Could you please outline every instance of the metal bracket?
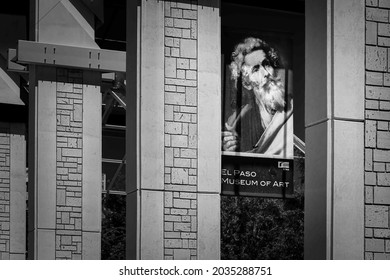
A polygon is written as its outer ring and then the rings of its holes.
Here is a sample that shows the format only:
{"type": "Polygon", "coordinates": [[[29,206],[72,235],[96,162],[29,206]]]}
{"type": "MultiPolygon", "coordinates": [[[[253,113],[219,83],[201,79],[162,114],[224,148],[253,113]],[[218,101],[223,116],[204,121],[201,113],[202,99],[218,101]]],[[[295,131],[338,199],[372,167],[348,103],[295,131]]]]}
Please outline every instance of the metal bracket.
{"type": "Polygon", "coordinates": [[[8,49],[7,62],[7,70],[10,71],[15,72],[28,73],[27,67],[23,65],[19,64],[15,62],[17,59],[17,50],[15,49],[8,49]]]}
{"type": "Polygon", "coordinates": [[[102,49],[96,49],[71,46],[59,45],[44,43],[30,41],[18,40],[17,58],[17,62],[24,64],[35,64],[56,66],[65,67],[71,67],[94,70],[105,72],[110,72],[114,71],[119,72],[126,72],[126,54],[125,52],[102,49]]]}

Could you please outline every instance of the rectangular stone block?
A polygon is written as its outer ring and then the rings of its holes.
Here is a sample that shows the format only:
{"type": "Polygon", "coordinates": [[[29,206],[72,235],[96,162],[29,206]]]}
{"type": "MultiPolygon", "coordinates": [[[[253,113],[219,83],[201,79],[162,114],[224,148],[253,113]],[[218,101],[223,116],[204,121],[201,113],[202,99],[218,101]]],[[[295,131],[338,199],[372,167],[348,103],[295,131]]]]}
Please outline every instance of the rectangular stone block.
{"type": "MultiPolygon", "coordinates": [[[[369,85],[373,85],[382,86],[383,84],[383,73],[378,72],[374,72],[366,71],[366,84],[369,85]]],[[[376,45],[376,42],[375,43],[376,45]]]]}
{"type": "Polygon", "coordinates": [[[365,114],[366,118],[366,119],[375,120],[383,120],[390,121],[390,112],[384,111],[380,111],[366,110],[365,114]]]}
{"type": "Polygon", "coordinates": [[[374,157],[373,156],[374,161],[381,162],[390,162],[390,151],[388,150],[373,150],[374,154],[373,153],[374,157]]]}
{"type": "Polygon", "coordinates": [[[175,224],[174,222],[174,230],[177,231],[183,231],[187,232],[191,231],[191,224],[189,223],[180,223],[176,222],[175,224]]]}
{"type": "Polygon", "coordinates": [[[79,149],[66,148],[62,149],[62,156],[67,157],[81,157],[82,155],[82,150],[80,149],[79,149]]]}
{"type": "Polygon", "coordinates": [[[366,186],[365,189],[365,203],[373,203],[374,195],[373,191],[373,187],[371,186],[366,186]]]}
{"type": "Polygon", "coordinates": [[[387,131],[389,128],[389,123],[387,122],[382,121],[378,121],[377,124],[377,129],[379,130],[383,130],[387,131]]]}
{"type": "Polygon", "coordinates": [[[386,37],[378,37],[378,46],[389,47],[390,45],[390,38],[386,37]]]}
{"type": "Polygon", "coordinates": [[[171,148],[165,148],[165,166],[168,166],[173,167],[173,149],[171,148]]]}
{"type": "Polygon", "coordinates": [[[189,168],[191,165],[190,159],[176,158],[174,160],[174,167],[178,167],[189,168]]]}
{"type": "Polygon", "coordinates": [[[167,248],[181,248],[182,246],[182,240],[180,239],[165,239],[164,242],[164,247],[167,248]]]}
{"type": "Polygon", "coordinates": [[[71,197],[67,197],[66,200],[66,205],[68,206],[72,206],[72,207],[76,206],[77,207],[81,207],[82,200],[81,198],[71,197]]]}
{"type": "Polygon", "coordinates": [[[368,171],[372,171],[372,158],[373,156],[372,149],[365,149],[365,170],[368,171]]]}
{"type": "Polygon", "coordinates": [[[390,182],[390,174],[388,173],[378,173],[377,175],[378,179],[377,184],[380,186],[389,186],[390,182]]]}
{"type": "MultiPolygon", "coordinates": [[[[390,100],[390,88],[385,87],[371,86],[366,86],[366,98],[370,99],[381,100],[390,100]]],[[[387,80],[387,78],[389,77],[385,76],[387,80]]]]}
{"type": "Polygon", "coordinates": [[[385,163],[379,163],[375,162],[374,165],[373,171],[378,172],[385,172],[386,170],[385,163]]]}
{"type": "Polygon", "coordinates": [[[183,16],[183,10],[181,9],[172,8],[171,11],[171,16],[174,18],[182,18],[183,16]]]}
{"type": "Polygon", "coordinates": [[[184,208],[188,209],[191,208],[191,200],[183,199],[174,199],[173,202],[175,208],[184,208]]]}
{"type": "Polygon", "coordinates": [[[197,39],[198,35],[197,33],[198,31],[198,22],[196,20],[192,20],[191,23],[191,30],[190,28],[191,34],[191,38],[193,39],[197,39]]]}
{"type": "Polygon", "coordinates": [[[185,105],[185,101],[186,97],[185,94],[177,93],[166,92],[165,95],[165,104],[178,105],[185,105]]]}
{"type": "Polygon", "coordinates": [[[188,146],[188,136],[182,135],[172,135],[171,138],[171,143],[172,147],[185,148],[189,147],[188,146]]]}
{"type": "Polygon", "coordinates": [[[165,81],[166,84],[174,85],[179,86],[196,87],[197,84],[196,81],[190,80],[181,79],[177,79],[169,78],[171,79],[166,78],[165,81]]]}
{"type": "Polygon", "coordinates": [[[172,168],[172,175],[171,179],[173,184],[188,184],[188,170],[183,168],[172,168]]]}
{"type": "Polygon", "coordinates": [[[195,114],[197,113],[197,109],[196,107],[188,106],[180,106],[180,112],[183,113],[190,113],[195,114]]]}
{"type": "Polygon", "coordinates": [[[373,233],[375,231],[371,228],[365,228],[365,237],[373,237],[373,233]]]}
{"type": "Polygon", "coordinates": [[[390,149],[390,132],[384,131],[378,131],[377,134],[377,147],[381,149],[390,149]]]}
{"type": "Polygon", "coordinates": [[[374,172],[365,172],[365,184],[368,185],[376,185],[376,173],[374,172]]]}
{"type": "Polygon", "coordinates": [[[191,10],[183,10],[183,18],[188,19],[197,19],[197,11],[191,10]]]}
{"type": "Polygon", "coordinates": [[[375,45],[377,44],[377,23],[375,22],[371,22],[367,21],[366,24],[366,44],[370,44],[375,45]]]}
{"type": "Polygon", "coordinates": [[[376,238],[390,238],[390,229],[374,229],[373,236],[376,238]]]}
{"type": "Polygon", "coordinates": [[[390,8],[390,1],[386,0],[379,0],[379,7],[384,8],[390,8]]]}
{"type": "Polygon", "coordinates": [[[174,26],[173,22],[173,18],[165,17],[165,26],[168,27],[173,27],[174,26]]]}
{"type": "Polygon", "coordinates": [[[388,187],[375,187],[374,190],[374,203],[377,204],[383,204],[390,205],[390,188],[388,187]]]}
{"type": "Polygon", "coordinates": [[[370,205],[366,205],[365,208],[365,224],[367,227],[386,228],[389,226],[389,221],[388,216],[389,208],[388,206],[370,205]]]}
{"type": "Polygon", "coordinates": [[[366,69],[368,70],[381,71],[387,71],[387,49],[385,48],[370,46],[366,46],[366,69]]]}
{"type": "Polygon", "coordinates": [[[378,239],[367,239],[366,237],[365,243],[365,247],[366,251],[375,252],[384,252],[385,248],[385,244],[384,240],[378,239]]]}
{"type": "Polygon", "coordinates": [[[175,249],[174,252],[174,260],[190,260],[191,258],[190,254],[190,250],[188,249],[175,249]]]}
{"type": "Polygon", "coordinates": [[[379,36],[385,36],[389,37],[390,35],[390,24],[386,23],[378,23],[378,29],[377,31],[379,36]]]}
{"type": "Polygon", "coordinates": [[[378,0],[366,0],[366,6],[374,6],[374,7],[378,6],[378,0]]]}
{"type": "MultiPolygon", "coordinates": [[[[172,134],[182,134],[182,127],[181,123],[175,122],[165,122],[165,133],[172,134]]],[[[174,119],[175,121],[175,118],[174,119]]]]}
{"type": "Polygon", "coordinates": [[[180,56],[184,58],[197,58],[197,42],[196,40],[182,39],[181,38],[180,47],[180,56]]]}
{"type": "MultiPolygon", "coordinates": [[[[390,240],[385,240],[385,251],[386,253],[390,252],[390,240]]],[[[387,260],[390,256],[388,254],[386,257],[387,260]]]]}
{"type": "Polygon", "coordinates": [[[390,110],[390,102],[386,101],[380,101],[379,104],[379,109],[382,110],[390,110]]]}
{"type": "Polygon", "coordinates": [[[177,60],[177,68],[180,69],[190,69],[190,61],[189,59],[179,58],[177,60]]]}
{"type": "Polygon", "coordinates": [[[185,70],[177,70],[177,78],[180,79],[185,79],[185,70]]]}
{"type": "Polygon", "coordinates": [[[175,17],[174,22],[174,27],[179,28],[190,28],[191,24],[191,21],[186,19],[176,19],[175,17]]]}
{"type": "Polygon", "coordinates": [[[186,79],[196,80],[197,78],[197,72],[192,70],[187,70],[186,73],[186,79]]]}
{"type": "Polygon", "coordinates": [[[178,217],[181,217],[179,221],[183,221],[182,217],[188,214],[188,210],[184,209],[174,208],[171,209],[171,214],[174,215],[181,215],[178,217]]]}
{"type": "Polygon", "coordinates": [[[165,57],[165,77],[172,78],[176,78],[176,58],[165,57]]]}
{"type": "Polygon", "coordinates": [[[366,100],[365,104],[365,108],[368,109],[378,110],[379,108],[379,101],[375,100],[366,100]]]}
{"type": "Polygon", "coordinates": [[[197,158],[197,150],[195,149],[181,149],[180,154],[181,152],[181,157],[184,158],[197,158]]]}
{"type": "Polygon", "coordinates": [[[182,30],[178,28],[168,27],[166,27],[165,30],[165,35],[171,37],[181,38],[182,36],[182,30]]]}
{"type": "Polygon", "coordinates": [[[191,106],[196,106],[197,104],[197,89],[195,88],[187,87],[186,90],[186,97],[185,104],[191,106]]]}
{"type": "Polygon", "coordinates": [[[388,22],[389,16],[388,10],[384,9],[381,9],[368,7],[366,9],[366,20],[373,21],[384,22],[388,22]]]}
{"type": "Polygon", "coordinates": [[[372,253],[367,253],[366,251],[365,256],[365,260],[374,260],[374,254],[372,253]]]}

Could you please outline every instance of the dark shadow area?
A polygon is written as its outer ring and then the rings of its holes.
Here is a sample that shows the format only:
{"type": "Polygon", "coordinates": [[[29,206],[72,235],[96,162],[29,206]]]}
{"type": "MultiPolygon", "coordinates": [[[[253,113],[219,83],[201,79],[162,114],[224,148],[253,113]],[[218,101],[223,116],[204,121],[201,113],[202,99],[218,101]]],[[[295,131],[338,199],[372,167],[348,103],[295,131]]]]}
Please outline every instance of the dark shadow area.
{"type": "Polygon", "coordinates": [[[304,247],[303,247],[304,235],[304,155],[296,149],[296,157],[294,161],[294,197],[287,199],[280,199],[234,196],[221,196],[221,259],[226,260],[257,260],[261,259],[272,260],[301,260],[304,256],[304,247]]]}

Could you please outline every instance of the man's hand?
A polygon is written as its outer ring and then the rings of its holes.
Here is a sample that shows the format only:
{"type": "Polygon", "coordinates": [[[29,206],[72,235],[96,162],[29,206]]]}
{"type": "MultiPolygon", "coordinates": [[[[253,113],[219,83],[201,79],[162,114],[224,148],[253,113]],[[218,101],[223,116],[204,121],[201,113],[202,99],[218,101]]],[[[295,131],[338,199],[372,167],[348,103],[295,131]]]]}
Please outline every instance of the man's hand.
{"type": "Polygon", "coordinates": [[[223,131],[221,132],[222,142],[222,147],[223,151],[235,151],[237,150],[239,145],[239,141],[238,134],[234,131],[223,131]]]}

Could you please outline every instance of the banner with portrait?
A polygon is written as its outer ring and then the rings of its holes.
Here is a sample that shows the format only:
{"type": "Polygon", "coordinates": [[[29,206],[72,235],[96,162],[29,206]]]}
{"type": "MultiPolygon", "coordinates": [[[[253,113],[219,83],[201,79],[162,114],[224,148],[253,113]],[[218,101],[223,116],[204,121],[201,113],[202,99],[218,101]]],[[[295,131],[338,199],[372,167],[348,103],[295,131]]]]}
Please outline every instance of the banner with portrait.
{"type": "Polygon", "coordinates": [[[293,160],[294,154],[293,103],[292,44],[288,37],[266,34],[251,34],[245,35],[233,33],[225,42],[223,59],[222,126],[221,138],[222,154],[222,194],[273,197],[290,197],[293,193],[293,160]]]}

